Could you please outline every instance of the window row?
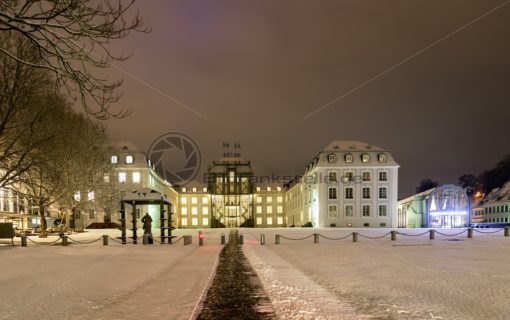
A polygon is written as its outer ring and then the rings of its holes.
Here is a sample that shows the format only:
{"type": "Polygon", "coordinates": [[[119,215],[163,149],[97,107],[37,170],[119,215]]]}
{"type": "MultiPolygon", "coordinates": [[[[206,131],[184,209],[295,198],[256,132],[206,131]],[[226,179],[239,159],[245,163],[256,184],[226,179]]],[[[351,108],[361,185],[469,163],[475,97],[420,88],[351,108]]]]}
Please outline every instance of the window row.
{"type": "MultiPolygon", "coordinates": [[[[283,225],[284,223],[283,217],[277,217],[276,222],[277,225],[283,225]]],[[[266,220],[266,224],[269,225],[273,225],[273,218],[271,217],[267,217],[266,220]]],[[[258,225],[262,225],[263,223],[263,218],[261,217],[257,217],[256,220],[256,224],[258,225]]]]}
{"type": "MultiPolygon", "coordinates": [[[[387,204],[381,204],[377,206],[377,211],[375,214],[380,217],[386,217],[388,213],[387,204]]],[[[371,211],[371,205],[366,204],[361,206],[361,217],[370,217],[374,215],[371,211]]],[[[343,216],[347,217],[354,217],[354,205],[349,204],[344,206],[343,216]]],[[[339,214],[337,205],[328,205],[328,217],[333,218],[338,217],[339,214]]]]}
{"type": "Polygon", "coordinates": [[[485,214],[496,213],[500,213],[509,212],[509,205],[503,205],[499,206],[495,206],[489,207],[484,208],[484,212],[485,214]]]}
{"type": "MultiPolygon", "coordinates": [[[[209,207],[202,207],[202,215],[208,215],[209,213],[209,207]]],[[[188,208],[186,207],[181,207],[181,215],[187,215],[188,213],[188,208]]],[[[193,215],[197,215],[198,213],[198,207],[191,207],[191,214],[193,215]]]]}
{"type": "MultiPolygon", "coordinates": [[[[329,187],[328,190],[328,199],[333,200],[338,199],[338,188],[336,187],[329,187]]],[[[344,190],[344,198],[347,199],[354,199],[354,188],[352,187],[345,187],[344,190]]],[[[378,190],[378,198],[381,199],[387,199],[388,195],[387,191],[387,187],[379,187],[378,190]]],[[[362,199],[371,199],[371,187],[363,187],[362,190],[362,199]]]]}
{"type": "MultiPolygon", "coordinates": [[[[133,164],[134,162],[134,156],[132,155],[126,155],[125,158],[125,164],[133,164]]],[[[119,157],[116,155],[112,155],[111,158],[111,163],[114,164],[118,164],[119,162],[119,157]]]]}
{"type": "MultiPolygon", "coordinates": [[[[188,197],[181,197],[181,201],[180,201],[182,205],[188,204],[188,197]]],[[[209,197],[202,197],[201,200],[202,204],[208,204],[209,202],[209,197]]],[[[198,197],[191,197],[191,204],[198,204],[198,197]]]]}
{"type": "MultiPolygon", "coordinates": [[[[271,206],[266,206],[266,213],[268,214],[272,214],[273,212],[273,207],[271,206]]],[[[262,206],[256,206],[256,213],[258,214],[262,214],[263,208],[262,206]]],[[[282,214],[283,212],[283,206],[277,206],[276,209],[276,213],[282,214]]]]}
{"type": "Polygon", "coordinates": [[[508,217],[503,217],[499,218],[494,218],[484,219],[484,222],[490,222],[488,223],[495,222],[509,222],[509,221],[508,217]]]}
{"type": "MultiPolygon", "coordinates": [[[[197,218],[191,218],[191,226],[198,226],[199,224],[199,219],[197,218]]],[[[204,217],[203,219],[202,217],[202,226],[208,226],[209,224],[209,218],[204,217]]],[[[188,226],[188,218],[181,218],[181,225],[184,226],[188,226]]]]}
{"type": "MultiPolygon", "coordinates": [[[[256,203],[262,203],[264,198],[266,199],[266,203],[272,203],[273,201],[273,197],[271,196],[256,196],[256,203]]],[[[279,203],[283,203],[283,196],[277,196],[276,198],[276,202],[279,203]]]]}
{"type": "MultiPolygon", "coordinates": [[[[185,187],[183,187],[179,190],[183,193],[187,192],[187,188],[185,187]]],[[[198,188],[194,187],[191,189],[193,193],[196,193],[197,191],[197,189],[198,188]]],[[[207,187],[203,187],[202,190],[203,192],[207,192],[208,188],[207,190],[207,187]]]]}
{"type": "MultiPolygon", "coordinates": [[[[360,155],[360,159],[362,163],[368,163],[371,161],[371,157],[369,153],[364,153],[360,155]]],[[[352,163],[354,162],[354,158],[353,154],[349,153],[344,155],[344,162],[347,163],[352,163]]],[[[384,153],[378,153],[377,158],[378,162],[383,163],[387,162],[387,155],[384,153]]],[[[329,154],[327,157],[328,162],[331,163],[336,163],[337,161],[337,156],[334,154],[329,154]]]]}
{"type": "MultiPolygon", "coordinates": [[[[141,181],[141,173],[139,172],[132,172],[132,182],[135,183],[140,183],[141,181]]],[[[118,173],[119,183],[126,183],[127,181],[127,173],[125,172],[120,172],[118,173]]],[[[109,176],[106,175],[104,178],[105,182],[109,182],[109,176]]]]}
{"type": "MultiPolygon", "coordinates": [[[[265,188],[267,192],[271,192],[272,191],[272,187],[269,186],[265,188]]],[[[277,186],[276,188],[276,192],[277,190],[278,192],[282,191],[282,188],[279,186],[277,186]]],[[[261,187],[256,187],[256,192],[261,192],[261,187]]]]}
{"type": "MultiPolygon", "coordinates": [[[[363,171],[361,176],[355,176],[353,171],[346,171],[342,177],[342,182],[346,183],[349,182],[368,182],[372,181],[371,171],[363,171]]],[[[336,171],[328,171],[328,181],[326,182],[338,182],[338,172],[336,171]]],[[[388,172],[386,171],[379,171],[378,174],[378,181],[388,181],[388,172]]]]}

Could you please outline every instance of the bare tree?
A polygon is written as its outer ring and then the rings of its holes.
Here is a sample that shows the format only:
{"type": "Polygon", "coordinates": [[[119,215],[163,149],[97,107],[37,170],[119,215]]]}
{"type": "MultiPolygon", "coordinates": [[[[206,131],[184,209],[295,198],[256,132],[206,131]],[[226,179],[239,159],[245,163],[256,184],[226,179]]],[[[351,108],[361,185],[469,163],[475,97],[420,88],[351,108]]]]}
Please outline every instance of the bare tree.
{"type": "MultiPolygon", "coordinates": [[[[40,145],[48,142],[54,137],[45,131],[41,132],[37,128],[37,124],[49,111],[51,107],[48,103],[39,103],[49,97],[49,92],[55,91],[55,86],[51,85],[47,70],[35,69],[0,52],[0,187],[5,187],[16,181],[18,176],[30,168],[33,158],[33,151],[40,145]]],[[[19,35],[11,32],[0,32],[0,47],[15,51],[17,56],[21,57],[26,61],[37,63],[41,60],[34,49],[33,45],[19,35]]]]}
{"type": "Polygon", "coordinates": [[[42,132],[51,132],[55,137],[51,143],[42,144],[34,150],[34,159],[32,165],[19,177],[28,196],[39,209],[39,213],[41,220],[41,232],[40,236],[45,237],[47,227],[45,219],[50,206],[55,205],[73,210],[85,202],[81,198],[77,201],[73,200],[77,191],[84,195],[86,201],[94,199],[87,199],[87,192],[92,191],[100,183],[103,176],[110,168],[106,159],[106,153],[105,149],[107,137],[102,127],[87,117],[74,112],[62,96],[58,95],[51,97],[52,110],[36,124],[42,132]]]}
{"type": "Polygon", "coordinates": [[[16,48],[0,46],[0,51],[10,58],[27,66],[49,70],[53,73],[58,86],[66,88],[69,93],[77,92],[82,105],[87,113],[99,119],[105,119],[111,116],[121,117],[126,115],[126,111],[111,112],[111,103],[118,101],[120,97],[118,90],[123,81],[111,81],[98,75],[100,69],[107,69],[113,60],[126,60],[130,55],[113,55],[108,45],[112,40],[126,38],[132,31],[149,32],[148,28],[144,26],[138,11],[131,13],[135,1],[111,0],[8,0],[0,2],[0,31],[11,31],[30,41],[36,48],[40,61],[32,61],[18,54],[16,48]]]}

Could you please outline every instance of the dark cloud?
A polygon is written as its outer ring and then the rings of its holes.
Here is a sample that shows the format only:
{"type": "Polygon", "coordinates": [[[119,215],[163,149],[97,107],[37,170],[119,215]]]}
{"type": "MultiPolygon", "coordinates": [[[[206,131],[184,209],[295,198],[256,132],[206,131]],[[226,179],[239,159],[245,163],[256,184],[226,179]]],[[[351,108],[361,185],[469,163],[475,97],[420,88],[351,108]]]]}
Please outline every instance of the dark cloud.
{"type": "Polygon", "coordinates": [[[257,173],[302,174],[304,164],[333,139],[357,139],[389,149],[401,165],[400,195],[409,195],[422,178],[429,177],[444,183],[455,183],[457,177],[465,173],[477,173],[489,167],[510,150],[508,127],[510,116],[508,87],[510,83],[510,4],[501,8],[306,120],[306,115],[499,5],[503,1],[353,1],[185,1],[137,2],[153,32],[147,35],[136,34],[117,46],[116,50],[131,49],[135,56],[119,66],[207,117],[203,119],[136,80],[114,70],[112,76],[125,78],[123,105],[134,110],[130,119],[108,121],[107,125],[113,138],[131,140],[144,151],[156,137],[165,132],[178,131],[191,136],[200,145],[205,164],[222,155],[221,142],[228,139],[242,142],[244,157],[253,160],[257,173]]]}

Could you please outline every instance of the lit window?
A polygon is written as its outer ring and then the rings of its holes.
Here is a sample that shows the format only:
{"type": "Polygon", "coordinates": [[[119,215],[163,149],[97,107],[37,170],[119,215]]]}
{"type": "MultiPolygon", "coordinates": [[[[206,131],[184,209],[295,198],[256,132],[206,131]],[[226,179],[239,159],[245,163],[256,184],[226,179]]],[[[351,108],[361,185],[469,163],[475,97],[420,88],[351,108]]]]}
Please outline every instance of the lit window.
{"type": "Polygon", "coordinates": [[[272,203],[272,199],[273,200],[271,196],[267,196],[269,197],[266,197],[266,202],[268,203],[272,203]]]}
{"type": "Polygon", "coordinates": [[[363,199],[369,199],[371,198],[370,193],[370,187],[363,187],[362,190],[362,195],[363,199]]]}
{"type": "Polygon", "coordinates": [[[258,203],[262,203],[262,197],[258,196],[256,198],[256,202],[258,203]]]}
{"type": "Polygon", "coordinates": [[[279,225],[283,225],[283,217],[277,217],[277,224],[279,225]]]}
{"type": "Polygon", "coordinates": [[[370,216],[370,205],[363,205],[362,208],[362,214],[365,218],[366,217],[370,216]]]}
{"type": "Polygon", "coordinates": [[[186,192],[187,190],[184,186],[181,190],[182,192],[186,192]]]}
{"type": "Polygon", "coordinates": [[[277,198],[277,202],[279,203],[283,203],[283,197],[282,196],[278,196],[277,198]]]}
{"type": "Polygon", "coordinates": [[[333,163],[336,162],[336,155],[334,154],[329,154],[327,158],[329,163],[333,163]]]}
{"type": "Polygon", "coordinates": [[[277,213],[279,213],[279,214],[283,213],[283,206],[277,206],[277,213]]]}
{"type": "Polygon", "coordinates": [[[344,173],[343,182],[352,182],[354,179],[354,173],[351,171],[349,171],[344,173]]]}
{"type": "Polygon", "coordinates": [[[365,153],[366,154],[362,154],[361,157],[361,159],[363,163],[367,163],[370,162],[370,155],[365,153]]]}
{"type": "Polygon", "coordinates": [[[362,174],[362,179],[364,182],[368,182],[371,181],[371,176],[369,171],[364,171],[362,174]]]}
{"type": "Polygon", "coordinates": [[[387,188],[385,187],[380,187],[379,190],[379,199],[387,199],[387,188]]]}
{"type": "Polygon", "coordinates": [[[196,207],[192,207],[191,210],[192,215],[197,215],[198,213],[198,208],[196,207]]]}
{"type": "Polygon", "coordinates": [[[346,154],[344,158],[345,162],[348,163],[352,163],[353,161],[353,155],[349,153],[350,154],[346,154]]]}
{"type": "Polygon", "coordinates": [[[193,226],[197,226],[198,224],[198,218],[192,218],[192,224],[193,226]]]}
{"type": "Polygon", "coordinates": [[[266,191],[271,192],[272,188],[271,190],[271,187],[268,186],[266,189],[266,191]]]}
{"type": "Polygon", "coordinates": [[[273,220],[272,217],[268,217],[267,220],[266,219],[268,225],[272,225],[273,224],[273,220]]]}
{"type": "Polygon", "coordinates": [[[256,212],[257,214],[261,214],[262,212],[262,207],[261,206],[257,206],[256,208],[256,212]]]}
{"type": "Polygon", "coordinates": [[[261,191],[261,188],[260,187],[256,187],[256,191],[259,192],[261,191]]]}
{"type": "Polygon", "coordinates": [[[262,218],[261,217],[257,217],[256,220],[257,225],[262,225],[262,218]]]}
{"type": "Polygon", "coordinates": [[[267,214],[272,214],[273,212],[272,208],[273,210],[273,207],[271,206],[267,206],[266,209],[267,214]]]}
{"type": "Polygon", "coordinates": [[[117,164],[118,162],[118,157],[116,155],[112,155],[114,156],[111,156],[111,163],[113,164],[117,164]]]}
{"type": "Polygon", "coordinates": [[[81,199],[81,195],[79,191],[75,193],[74,196],[74,200],[76,201],[80,201],[81,199]]]}
{"type": "Polygon", "coordinates": [[[181,204],[187,204],[187,198],[185,197],[181,197],[181,204]]]}
{"type": "Polygon", "coordinates": [[[345,216],[348,217],[353,217],[354,213],[354,209],[353,205],[345,205],[345,216]]]}
{"type": "Polygon", "coordinates": [[[209,211],[208,213],[208,207],[202,207],[202,214],[204,215],[208,215],[209,211]]]}
{"type": "Polygon", "coordinates": [[[187,215],[187,208],[186,207],[182,207],[181,210],[181,215],[187,215]]]}
{"type": "Polygon", "coordinates": [[[281,190],[282,190],[280,186],[279,186],[276,188],[279,193],[281,190]]]}
{"type": "Polygon", "coordinates": [[[125,163],[128,164],[133,164],[134,160],[133,155],[127,155],[125,159],[125,163]]]}
{"type": "Polygon", "coordinates": [[[335,171],[332,171],[328,172],[328,182],[337,182],[337,172],[335,171]]]}
{"type": "Polygon", "coordinates": [[[209,219],[207,218],[202,218],[202,225],[204,226],[208,226],[209,224],[209,219]]]}
{"type": "Polygon", "coordinates": [[[337,188],[333,187],[329,187],[331,188],[328,188],[328,195],[329,199],[337,199],[337,188]]]}
{"type": "Polygon", "coordinates": [[[134,172],[133,171],[132,176],[133,183],[140,183],[141,179],[141,175],[140,172],[134,172]]]}
{"type": "Polygon", "coordinates": [[[187,226],[188,222],[187,223],[187,218],[181,218],[181,225],[186,226],[187,226]]]}
{"type": "Polygon", "coordinates": [[[345,190],[345,199],[353,199],[353,188],[351,187],[346,187],[345,190]]]}
{"type": "Polygon", "coordinates": [[[329,205],[328,208],[328,217],[332,218],[337,217],[337,206],[335,205],[329,205]]]}
{"type": "Polygon", "coordinates": [[[387,162],[387,159],[386,154],[382,153],[378,155],[378,161],[382,163],[387,162]]]}
{"type": "Polygon", "coordinates": [[[89,201],[90,201],[94,200],[95,196],[94,191],[89,191],[87,195],[88,202],[89,201]]]}
{"type": "Polygon", "coordinates": [[[387,181],[387,172],[385,171],[380,171],[379,174],[379,181],[387,181]]]}
{"type": "Polygon", "coordinates": [[[110,181],[110,176],[108,174],[104,174],[103,179],[105,183],[109,183],[110,181]]]}
{"type": "Polygon", "coordinates": [[[203,190],[204,193],[207,192],[207,187],[204,187],[203,190]]]}
{"type": "Polygon", "coordinates": [[[207,204],[208,202],[208,197],[202,197],[202,204],[207,204]]]}
{"type": "Polygon", "coordinates": [[[197,192],[197,188],[195,187],[193,187],[192,190],[192,192],[196,193],[197,192]]]}
{"type": "Polygon", "coordinates": [[[193,204],[197,204],[198,202],[198,198],[196,197],[192,197],[191,200],[192,205],[193,204]]]}
{"type": "Polygon", "coordinates": [[[388,216],[387,215],[387,206],[385,205],[379,205],[379,216],[384,217],[388,216]]]}
{"type": "Polygon", "coordinates": [[[119,172],[119,183],[125,183],[126,181],[126,173],[124,172],[119,172]]]}

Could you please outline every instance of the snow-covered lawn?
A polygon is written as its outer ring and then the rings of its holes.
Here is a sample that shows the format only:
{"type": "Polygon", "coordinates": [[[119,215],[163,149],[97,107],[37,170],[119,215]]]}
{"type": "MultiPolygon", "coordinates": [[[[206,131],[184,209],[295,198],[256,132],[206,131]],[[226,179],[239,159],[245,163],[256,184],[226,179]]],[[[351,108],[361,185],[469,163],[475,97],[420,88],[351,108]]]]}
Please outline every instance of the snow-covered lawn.
{"type": "MultiPolygon", "coordinates": [[[[299,238],[316,233],[331,237],[339,237],[356,231],[366,236],[384,235],[390,229],[240,229],[245,238],[244,252],[261,279],[280,319],[508,319],[510,314],[510,238],[503,236],[503,230],[495,234],[481,234],[475,231],[473,239],[466,239],[466,233],[449,238],[436,234],[436,240],[429,240],[427,235],[416,237],[397,236],[397,241],[391,241],[389,237],[373,241],[359,236],[359,242],[353,243],[352,238],[336,241],[320,238],[320,243],[314,245],[313,238],[297,241],[281,239],[281,244],[275,246],[274,235],[281,234],[291,238],[299,238]],[[266,235],[266,246],[259,243],[261,232],[266,235]]],[[[193,245],[185,246],[180,242],[174,245],[132,245],[121,245],[110,240],[110,246],[103,246],[101,241],[85,245],[73,243],[66,247],[60,245],[37,246],[29,242],[29,248],[16,247],[0,246],[0,319],[190,319],[199,309],[199,302],[207,288],[221,248],[220,235],[225,234],[228,241],[229,230],[210,229],[204,230],[205,246],[198,247],[197,230],[175,230],[174,235],[193,234],[193,245]]],[[[97,230],[70,236],[77,241],[93,240],[108,232],[114,237],[121,235],[118,231],[97,230]]],[[[417,234],[424,231],[415,229],[398,231],[417,234]]],[[[442,230],[451,235],[458,230],[442,230]]],[[[57,237],[50,237],[45,241],[52,241],[57,237]]]]}
{"type": "MultiPolygon", "coordinates": [[[[313,244],[313,238],[299,241],[281,240],[281,244],[275,246],[274,235],[280,234],[297,239],[315,232],[331,237],[339,237],[355,231],[367,236],[376,236],[386,234],[390,229],[285,229],[251,230],[243,229],[247,239],[244,250],[248,258],[259,275],[273,303],[277,313],[283,319],[353,319],[357,318],[388,319],[510,319],[510,237],[503,237],[503,231],[493,234],[482,234],[474,232],[474,239],[466,239],[467,234],[451,237],[436,235],[436,240],[429,240],[428,235],[417,237],[405,237],[399,234],[395,242],[388,237],[378,240],[370,240],[360,237],[358,243],[353,243],[351,238],[339,241],[332,241],[321,238],[318,244],[313,244]],[[261,246],[259,242],[261,232],[266,235],[266,246],[261,246]]],[[[424,230],[410,229],[398,231],[417,234],[424,230]]],[[[439,230],[444,233],[453,234],[460,230],[439,230]]]]}

